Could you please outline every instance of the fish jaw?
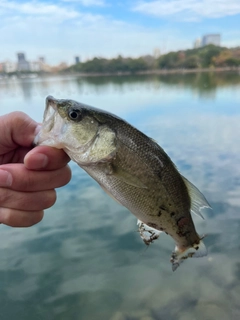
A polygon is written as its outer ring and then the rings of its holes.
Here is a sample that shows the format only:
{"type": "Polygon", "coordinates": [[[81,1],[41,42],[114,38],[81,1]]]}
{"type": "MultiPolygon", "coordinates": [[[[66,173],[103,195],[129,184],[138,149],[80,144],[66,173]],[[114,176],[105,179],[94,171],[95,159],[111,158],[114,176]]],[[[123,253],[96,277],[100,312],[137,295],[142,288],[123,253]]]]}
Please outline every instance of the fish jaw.
{"type": "Polygon", "coordinates": [[[57,105],[53,97],[50,96],[46,98],[46,105],[44,114],[43,118],[43,122],[41,126],[41,130],[38,133],[34,139],[34,145],[45,145],[57,148],[58,149],[62,149],[64,148],[64,144],[60,139],[61,135],[63,135],[66,128],[66,124],[64,120],[59,114],[57,111],[57,105]]]}
{"type": "Polygon", "coordinates": [[[175,271],[183,261],[190,257],[199,258],[197,257],[202,257],[207,255],[207,250],[202,240],[200,240],[199,243],[195,243],[193,246],[186,249],[184,251],[180,250],[178,246],[175,247],[175,251],[172,254],[170,262],[172,263],[172,270],[175,271]]]}

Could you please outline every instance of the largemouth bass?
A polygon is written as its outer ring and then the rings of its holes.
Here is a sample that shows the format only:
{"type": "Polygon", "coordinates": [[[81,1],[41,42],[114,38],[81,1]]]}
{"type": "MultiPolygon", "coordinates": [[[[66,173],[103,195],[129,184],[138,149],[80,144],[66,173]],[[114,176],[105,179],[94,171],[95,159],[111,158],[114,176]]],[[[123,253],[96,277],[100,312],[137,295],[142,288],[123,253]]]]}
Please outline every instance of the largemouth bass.
{"type": "Polygon", "coordinates": [[[148,245],[159,237],[160,232],[164,232],[174,239],[176,246],[171,258],[172,269],[176,270],[180,263],[189,257],[200,257],[206,255],[207,251],[202,239],[197,233],[191,216],[191,212],[201,216],[200,210],[204,207],[210,207],[206,199],[194,185],[181,175],[165,151],[153,140],[122,119],[110,113],[72,100],[58,99],[49,96],[47,97],[42,127],[35,139],[35,145],[45,145],[62,149],[82,168],[111,196],[118,202],[127,208],[137,217],[140,235],[144,242],[148,245]]]}

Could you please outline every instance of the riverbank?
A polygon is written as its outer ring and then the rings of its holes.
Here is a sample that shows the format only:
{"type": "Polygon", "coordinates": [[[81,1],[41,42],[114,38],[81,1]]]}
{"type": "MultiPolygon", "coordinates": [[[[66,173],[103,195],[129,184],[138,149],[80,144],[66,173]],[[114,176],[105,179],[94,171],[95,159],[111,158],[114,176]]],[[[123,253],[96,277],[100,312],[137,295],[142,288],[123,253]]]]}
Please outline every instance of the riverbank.
{"type": "Polygon", "coordinates": [[[86,73],[82,72],[66,72],[60,74],[71,75],[76,75],[84,77],[88,77],[90,76],[94,77],[103,76],[117,76],[138,75],[152,75],[157,74],[155,75],[174,74],[197,73],[206,72],[239,72],[240,74],[240,67],[223,67],[221,68],[206,68],[186,69],[181,68],[179,69],[155,69],[142,71],[134,72],[115,72],[111,73],[107,72],[97,72],[99,73],[91,72],[86,73]]]}
{"type": "Polygon", "coordinates": [[[134,72],[79,72],[71,71],[57,72],[59,73],[53,72],[38,72],[26,73],[22,72],[5,74],[0,74],[0,80],[13,79],[28,79],[49,77],[58,76],[65,76],[88,77],[100,77],[117,76],[122,77],[120,76],[143,75],[159,75],[178,74],[201,73],[207,73],[212,72],[210,73],[229,72],[236,72],[240,74],[240,67],[224,67],[220,68],[207,68],[185,69],[181,68],[177,69],[154,69],[142,71],[134,72]]]}

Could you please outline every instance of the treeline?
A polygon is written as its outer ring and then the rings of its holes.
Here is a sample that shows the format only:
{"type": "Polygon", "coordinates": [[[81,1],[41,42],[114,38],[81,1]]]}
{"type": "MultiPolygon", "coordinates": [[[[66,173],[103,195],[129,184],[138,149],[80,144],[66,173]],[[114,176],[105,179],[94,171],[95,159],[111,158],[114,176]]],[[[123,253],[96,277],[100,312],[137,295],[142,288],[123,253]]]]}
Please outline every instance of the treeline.
{"type": "Polygon", "coordinates": [[[132,73],[140,71],[148,70],[150,68],[142,57],[136,59],[130,58],[124,58],[120,56],[117,56],[119,57],[113,59],[97,58],[87,61],[83,63],[79,63],[68,68],[68,70],[72,71],[88,73],[111,73],[120,72],[125,73],[127,72],[132,73]]]}
{"type": "Polygon", "coordinates": [[[157,58],[149,55],[141,57],[136,59],[132,58],[126,58],[119,56],[113,59],[97,58],[84,62],[76,64],[64,70],[67,72],[94,73],[107,73],[111,74],[116,73],[136,73],[145,71],[158,70],[187,69],[215,68],[230,67],[240,67],[240,47],[232,49],[211,45],[210,45],[196,49],[186,50],[184,51],[170,52],[157,58]]]}
{"type": "Polygon", "coordinates": [[[201,48],[182,51],[175,52],[171,52],[158,58],[157,64],[160,69],[166,68],[169,69],[181,68],[192,69],[203,68],[226,67],[236,67],[240,66],[240,48],[229,49],[224,47],[220,47],[212,45],[206,46],[201,48]]]}

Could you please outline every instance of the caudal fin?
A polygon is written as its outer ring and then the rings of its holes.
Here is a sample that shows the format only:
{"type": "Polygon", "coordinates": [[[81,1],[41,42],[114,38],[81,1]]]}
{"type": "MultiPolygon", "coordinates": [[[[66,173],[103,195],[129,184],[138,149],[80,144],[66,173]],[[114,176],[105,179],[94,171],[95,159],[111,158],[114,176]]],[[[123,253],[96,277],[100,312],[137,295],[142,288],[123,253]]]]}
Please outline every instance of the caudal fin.
{"type": "Polygon", "coordinates": [[[202,240],[199,240],[201,241],[197,244],[194,244],[192,247],[188,248],[184,251],[179,251],[178,247],[176,245],[175,250],[176,251],[172,253],[171,261],[172,265],[172,270],[175,271],[183,261],[190,257],[199,258],[197,257],[202,257],[207,255],[207,250],[202,240]]]}

